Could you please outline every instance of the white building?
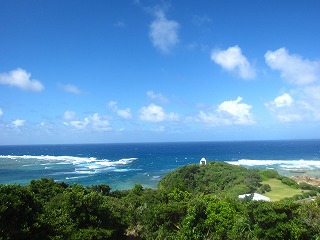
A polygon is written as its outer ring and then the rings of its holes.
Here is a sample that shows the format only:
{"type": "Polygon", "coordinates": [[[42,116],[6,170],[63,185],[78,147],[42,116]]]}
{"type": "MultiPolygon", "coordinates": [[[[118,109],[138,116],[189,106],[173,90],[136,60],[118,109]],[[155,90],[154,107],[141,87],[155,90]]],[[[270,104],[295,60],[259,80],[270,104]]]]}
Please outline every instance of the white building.
{"type": "MultiPolygon", "coordinates": [[[[270,198],[257,193],[254,193],[253,196],[252,200],[257,201],[261,201],[259,200],[266,201],[270,201],[270,198]]],[[[242,194],[244,195],[239,195],[240,200],[241,199],[244,199],[245,197],[249,197],[253,194],[242,194]]]]}
{"type": "Polygon", "coordinates": [[[200,165],[206,165],[207,163],[205,158],[203,158],[205,157],[201,158],[200,163],[200,165]]]}

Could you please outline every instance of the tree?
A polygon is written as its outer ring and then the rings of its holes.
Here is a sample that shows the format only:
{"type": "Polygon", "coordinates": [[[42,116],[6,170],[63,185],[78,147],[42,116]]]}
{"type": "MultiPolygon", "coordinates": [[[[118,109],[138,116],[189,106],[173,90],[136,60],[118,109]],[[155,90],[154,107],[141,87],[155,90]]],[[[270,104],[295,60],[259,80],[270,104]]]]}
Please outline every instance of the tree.
{"type": "Polygon", "coordinates": [[[305,239],[319,239],[320,237],[320,198],[319,196],[316,200],[311,202],[302,204],[300,208],[297,211],[297,217],[301,223],[302,223],[305,230],[304,235],[305,239]]]}
{"type": "MultiPolygon", "coordinates": [[[[207,205],[207,201],[208,197],[203,196],[205,195],[201,195],[191,199],[188,204],[187,209],[186,216],[182,219],[180,228],[177,237],[177,239],[183,239],[198,240],[205,239],[206,230],[205,223],[207,217],[206,213],[207,205]]],[[[211,199],[210,196],[209,199],[211,199]]]]}
{"type": "Polygon", "coordinates": [[[53,179],[43,178],[39,179],[41,180],[32,180],[28,186],[28,187],[42,203],[45,203],[58,194],[62,193],[68,186],[67,184],[63,182],[59,183],[55,182],[53,179]]]}
{"type": "Polygon", "coordinates": [[[263,184],[260,188],[261,193],[270,192],[271,190],[271,186],[268,184],[263,184]]]}
{"type": "Polygon", "coordinates": [[[111,210],[109,199],[108,197],[99,192],[89,190],[78,184],[75,184],[68,188],[61,194],[59,194],[46,204],[46,214],[45,218],[50,221],[53,227],[55,236],[59,236],[62,238],[71,238],[76,233],[81,230],[81,234],[86,234],[91,231],[95,231],[95,236],[99,233],[104,234],[104,231],[98,229],[108,230],[108,233],[111,233],[112,238],[116,238],[123,233],[123,227],[117,214],[111,210]]]}
{"type": "Polygon", "coordinates": [[[105,184],[101,184],[97,185],[94,185],[88,188],[94,191],[102,193],[104,195],[109,195],[111,189],[109,185],[105,184]]]}
{"type": "Polygon", "coordinates": [[[254,234],[257,239],[301,239],[304,233],[304,227],[301,223],[296,217],[295,213],[299,208],[299,204],[295,202],[287,200],[286,201],[281,201],[275,202],[255,201],[248,203],[247,208],[249,215],[254,234]]]}
{"type": "Polygon", "coordinates": [[[37,224],[39,214],[41,211],[41,204],[37,200],[32,192],[30,192],[28,188],[17,185],[0,185],[0,237],[4,239],[40,239],[39,234],[41,235],[40,229],[38,229],[37,224]]]}
{"type": "Polygon", "coordinates": [[[167,174],[159,183],[159,189],[171,192],[174,189],[178,189],[182,191],[187,191],[196,194],[202,194],[200,193],[209,194],[213,193],[215,194],[230,195],[236,198],[239,194],[243,194],[255,191],[259,186],[259,182],[261,181],[261,177],[256,169],[247,169],[243,167],[233,165],[222,162],[211,162],[208,164],[200,167],[198,164],[193,164],[181,167],[167,174]]]}
{"type": "Polygon", "coordinates": [[[234,224],[241,215],[240,214],[239,209],[240,205],[236,202],[230,199],[224,199],[214,198],[210,201],[209,201],[206,209],[206,213],[207,217],[204,223],[208,233],[208,237],[214,239],[227,239],[230,231],[232,230],[234,224]]]}

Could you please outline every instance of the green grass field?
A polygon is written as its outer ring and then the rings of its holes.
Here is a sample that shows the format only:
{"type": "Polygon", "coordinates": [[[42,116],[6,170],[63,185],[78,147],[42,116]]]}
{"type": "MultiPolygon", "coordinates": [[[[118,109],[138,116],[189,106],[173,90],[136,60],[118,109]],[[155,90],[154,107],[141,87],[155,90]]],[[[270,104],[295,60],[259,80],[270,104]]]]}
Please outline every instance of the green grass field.
{"type": "Polygon", "coordinates": [[[276,179],[269,179],[269,180],[261,182],[263,184],[269,184],[271,188],[271,191],[269,192],[264,193],[263,195],[269,197],[271,201],[277,201],[287,197],[291,197],[297,194],[302,194],[303,191],[300,189],[294,189],[282,183],[280,180],[276,179]]]}

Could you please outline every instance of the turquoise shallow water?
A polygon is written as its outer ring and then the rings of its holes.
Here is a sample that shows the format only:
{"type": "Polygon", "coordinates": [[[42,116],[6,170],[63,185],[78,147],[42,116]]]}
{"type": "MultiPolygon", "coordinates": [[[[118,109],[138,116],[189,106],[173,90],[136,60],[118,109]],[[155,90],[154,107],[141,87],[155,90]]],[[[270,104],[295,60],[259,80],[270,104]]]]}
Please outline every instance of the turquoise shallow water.
{"type": "Polygon", "coordinates": [[[146,143],[112,144],[64,145],[4,146],[0,146],[0,184],[9,183],[27,184],[33,179],[38,179],[42,177],[52,178],[58,181],[63,181],[71,184],[75,182],[86,185],[92,185],[105,183],[110,185],[112,189],[125,189],[132,188],[137,182],[146,187],[155,188],[159,180],[168,172],[180,166],[193,163],[198,163],[203,156],[209,161],[226,161],[230,163],[249,167],[272,168],[287,176],[298,175],[297,173],[291,173],[298,170],[312,176],[320,176],[320,140],[300,140],[288,141],[257,141],[235,142],[196,142],[174,143],[146,143]]]}

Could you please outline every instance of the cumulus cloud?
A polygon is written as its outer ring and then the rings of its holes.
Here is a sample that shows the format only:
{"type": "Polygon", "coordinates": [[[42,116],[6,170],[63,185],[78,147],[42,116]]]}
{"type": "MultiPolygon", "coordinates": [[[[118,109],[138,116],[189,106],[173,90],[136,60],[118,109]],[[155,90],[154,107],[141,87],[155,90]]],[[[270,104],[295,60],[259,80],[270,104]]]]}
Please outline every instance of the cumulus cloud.
{"type": "Polygon", "coordinates": [[[58,87],[64,91],[75,94],[81,94],[82,92],[78,87],[72,84],[61,84],[57,85],[60,86],[58,87]]]}
{"type": "Polygon", "coordinates": [[[243,98],[239,97],[235,100],[227,101],[222,102],[213,112],[208,112],[200,111],[198,116],[198,120],[203,122],[209,125],[217,126],[222,125],[251,125],[255,123],[254,115],[250,111],[252,106],[241,102],[243,98]]]}
{"type": "Polygon", "coordinates": [[[15,128],[18,128],[23,126],[25,124],[25,120],[17,119],[15,120],[10,124],[15,128]]]}
{"type": "Polygon", "coordinates": [[[166,53],[170,52],[170,51],[179,41],[178,33],[179,27],[179,23],[173,20],[168,20],[165,15],[165,13],[161,10],[159,10],[155,12],[155,19],[151,24],[149,30],[149,36],[154,46],[163,52],[166,53]]]}
{"type": "Polygon", "coordinates": [[[319,83],[320,79],[320,61],[314,61],[307,59],[295,54],[290,54],[286,48],[280,48],[275,51],[266,51],[265,58],[266,64],[272,69],[280,72],[282,78],[288,82],[294,84],[295,88],[290,91],[294,95],[294,99],[290,94],[285,93],[277,97],[271,101],[264,104],[277,119],[283,122],[310,121],[320,121],[320,87],[319,83]]]}
{"type": "Polygon", "coordinates": [[[147,94],[148,97],[153,100],[157,100],[161,102],[168,102],[168,101],[167,97],[163,95],[160,93],[155,93],[152,91],[148,91],[147,94]]]}
{"type": "Polygon", "coordinates": [[[244,79],[251,79],[255,78],[256,74],[254,67],[250,64],[246,57],[242,54],[240,47],[236,46],[234,46],[224,50],[217,49],[211,52],[211,60],[212,60],[217,64],[221,66],[224,69],[228,71],[232,72],[236,74],[240,77],[244,79]]]}
{"type": "Polygon", "coordinates": [[[267,64],[271,69],[277,70],[281,72],[281,77],[293,84],[299,85],[303,85],[312,83],[320,79],[320,61],[312,61],[307,59],[303,59],[300,55],[290,54],[285,48],[281,48],[275,51],[267,51],[264,57],[267,64]]]}
{"type": "Polygon", "coordinates": [[[111,130],[110,124],[108,120],[104,117],[100,116],[98,113],[94,113],[96,114],[91,115],[87,117],[86,117],[85,121],[89,121],[92,125],[95,130],[103,130],[101,131],[111,130]]]}
{"type": "Polygon", "coordinates": [[[117,113],[117,115],[121,117],[122,118],[126,119],[130,119],[132,118],[131,109],[129,108],[123,109],[119,109],[117,105],[117,102],[113,101],[110,101],[108,104],[108,105],[113,111],[117,113]]]}
{"type": "Polygon", "coordinates": [[[26,70],[19,68],[16,69],[11,71],[7,73],[0,73],[0,84],[12,86],[17,87],[23,90],[30,91],[41,91],[45,88],[44,87],[40,81],[32,79],[30,79],[31,75],[31,74],[26,71],[26,70]]]}
{"type": "Polygon", "coordinates": [[[307,105],[300,101],[295,101],[290,94],[286,93],[283,94],[277,97],[272,101],[265,104],[268,109],[276,116],[276,118],[282,122],[292,122],[301,121],[303,118],[305,110],[308,108],[307,105]]]}
{"type": "Polygon", "coordinates": [[[172,112],[168,113],[166,113],[162,107],[154,104],[150,104],[150,105],[146,107],[142,107],[139,112],[141,121],[142,120],[152,122],[158,122],[169,121],[178,120],[179,118],[178,114],[172,112]]]}
{"type": "Polygon", "coordinates": [[[277,108],[288,107],[292,105],[294,101],[292,97],[287,93],[282,94],[284,95],[279,96],[274,99],[273,103],[277,108]]]}
{"type": "Polygon", "coordinates": [[[311,90],[311,88],[305,89],[298,94],[301,97],[296,100],[289,94],[285,93],[277,97],[272,101],[265,103],[265,105],[270,111],[279,121],[284,122],[294,122],[306,120],[309,121],[320,121],[320,104],[319,102],[320,86],[319,89],[315,88],[311,90]],[[310,93],[309,95],[305,93],[310,93]]]}
{"type": "Polygon", "coordinates": [[[111,127],[109,122],[107,118],[98,114],[99,113],[95,113],[86,117],[82,120],[73,120],[69,122],[64,122],[64,125],[68,126],[72,126],[77,129],[80,130],[88,130],[103,131],[107,131],[111,130],[111,127]]]}
{"type": "Polygon", "coordinates": [[[3,113],[2,109],[0,107],[0,119],[2,117],[3,113]]]}

